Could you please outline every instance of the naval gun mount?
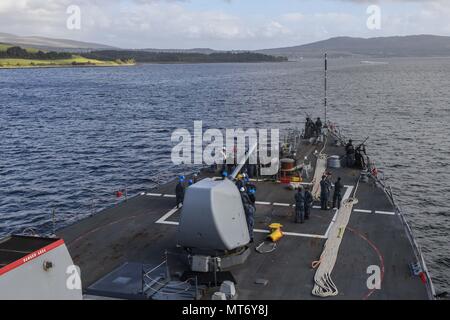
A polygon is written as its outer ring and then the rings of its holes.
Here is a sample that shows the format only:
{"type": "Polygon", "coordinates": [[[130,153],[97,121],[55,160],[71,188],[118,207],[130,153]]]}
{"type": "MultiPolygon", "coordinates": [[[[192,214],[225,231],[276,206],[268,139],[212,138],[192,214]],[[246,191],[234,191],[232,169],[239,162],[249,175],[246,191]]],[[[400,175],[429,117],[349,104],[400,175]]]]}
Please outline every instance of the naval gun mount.
{"type": "Polygon", "coordinates": [[[250,238],[243,205],[239,190],[230,179],[218,180],[207,178],[187,188],[181,212],[181,216],[177,236],[178,245],[185,249],[191,270],[195,272],[213,272],[222,271],[236,265],[244,263],[250,254],[249,244],[250,238]]]}

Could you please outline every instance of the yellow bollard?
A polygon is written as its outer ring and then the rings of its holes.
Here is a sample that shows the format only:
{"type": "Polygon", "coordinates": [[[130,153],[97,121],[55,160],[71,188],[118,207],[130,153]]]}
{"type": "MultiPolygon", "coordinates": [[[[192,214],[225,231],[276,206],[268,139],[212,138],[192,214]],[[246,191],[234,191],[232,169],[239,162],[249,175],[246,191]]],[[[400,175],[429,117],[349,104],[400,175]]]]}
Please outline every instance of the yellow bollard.
{"type": "Polygon", "coordinates": [[[269,225],[270,231],[270,233],[268,237],[272,242],[276,242],[280,240],[283,236],[283,234],[281,230],[282,225],[278,223],[273,223],[269,225]]]}

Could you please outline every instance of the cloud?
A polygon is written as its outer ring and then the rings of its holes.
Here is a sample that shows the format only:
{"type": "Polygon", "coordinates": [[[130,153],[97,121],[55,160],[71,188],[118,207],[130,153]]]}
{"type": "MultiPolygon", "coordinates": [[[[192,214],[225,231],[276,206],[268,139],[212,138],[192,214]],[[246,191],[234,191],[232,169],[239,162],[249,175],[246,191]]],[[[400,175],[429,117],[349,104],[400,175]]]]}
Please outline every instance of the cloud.
{"type": "MultiPolygon", "coordinates": [[[[290,2],[278,0],[280,10],[276,14],[265,8],[263,3],[255,9],[259,17],[239,12],[242,1],[210,0],[222,5],[213,6],[203,9],[193,0],[20,0],[0,0],[0,32],[7,32],[22,35],[37,35],[98,42],[124,47],[137,48],[149,47],[172,48],[211,47],[219,49],[250,49],[294,45],[320,40],[330,37],[343,35],[368,37],[386,35],[428,33],[441,34],[450,34],[450,1],[436,0],[423,1],[417,0],[380,0],[375,2],[380,4],[382,11],[382,29],[376,32],[366,29],[367,14],[364,7],[350,5],[351,9],[347,11],[329,10],[323,4],[331,2],[315,0],[314,5],[307,11],[301,10],[301,4],[295,11],[291,9],[290,2]],[[67,7],[75,3],[81,7],[82,23],[82,30],[70,30],[66,29],[67,7]],[[223,2],[230,2],[225,6],[233,9],[227,10],[223,8],[223,2]],[[405,10],[398,9],[404,2],[405,10]],[[390,9],[395,6],[397,10],[390,9]]],[[[357,0],[330,0],[334,2],[361,4],[371,4],[375,1],[357,0]]]]}

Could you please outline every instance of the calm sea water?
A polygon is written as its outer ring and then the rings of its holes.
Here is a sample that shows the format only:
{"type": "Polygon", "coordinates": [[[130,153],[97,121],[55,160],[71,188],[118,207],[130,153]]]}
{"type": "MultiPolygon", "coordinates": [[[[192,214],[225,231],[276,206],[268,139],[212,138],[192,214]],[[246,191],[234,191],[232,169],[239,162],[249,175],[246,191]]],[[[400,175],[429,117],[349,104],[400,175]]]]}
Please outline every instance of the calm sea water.
{"type": "MultiPolygon", "coordinates": [[[[193,120],[203,120],[205,128],[227,128],[246,127],[286,129],[303,125],[305,114],[322,115],[322,98],[323,92],[322,61],[312,60],[294,63],[256,64],[145,65],[125,68],[87,68],[0,70],[0,235],[21,231],[30,226],[41,232],[50,232],[52,227],[52,211],[56,209],[56,225],[61,227],[115,203],[115,190],[127,187],[129,193],[134,194],[173,178],[178,173],[193,170],[188,167],[174,167],[170,160],[170,134],[176,128],[193,129],[193,120]]],[[[450,251],[449,159],[450,155],[450,59],[388,59],[385,64],[365,64],[355,60],[331,60],[329,78],[330,117],[340,124],[346,135],[357,139],[369,136],[369,151],[387,176],[423,250],[438,291],[450,290],[450,251]]]]}

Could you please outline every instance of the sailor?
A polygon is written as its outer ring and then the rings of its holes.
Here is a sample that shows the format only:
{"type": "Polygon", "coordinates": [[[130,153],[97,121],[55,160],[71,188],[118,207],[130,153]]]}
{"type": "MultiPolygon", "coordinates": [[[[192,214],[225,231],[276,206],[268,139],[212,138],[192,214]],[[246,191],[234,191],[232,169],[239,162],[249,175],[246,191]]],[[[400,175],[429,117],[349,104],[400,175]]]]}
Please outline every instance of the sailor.
{"type": "Polygon", "coordinates": [[[298,191],[295,195],[295,200],[296,206],[295,211],[296,215],[295,216],[295,223],[304,223],[305,215],[305,194],[304,194],[301,186],[299,186],[298,191]]]}
{"type": "Polygon", "coordinates": [[[256,209],[244,187],[242,187],[241,189],[240,187],[240,192],[246,218],[247,225],[250,238],[250,243],[254,242],[253,241],[254,216],[255,214],[256,209]]]}
{"type": "Polygon", "coordinates": [[[236,182],[236,185],[239,190],[243,187],[245,187],[245,183],[243,177],[243,175],[242,174],[238,174],[236,182]]]}
{"type": "Polygon", "coordinates": [[[256,164],[249,164],[248,167],[248,175],[250,178],[254,178],[256,175],[256,164]]]}
{"type": "Polygon", "coordinates": [[[198,182],[198,175],[196,172],[193,176],[193,182],[194,184],[198,182]]]}
{"type": "Polygon", "coordinates": [[[245,186],[249,184],[250,183],[250,179],[248,174],[247,173],[243,173],[243,178],[244,184],[245,186]]]}
{"type": "Polygon", "coordinates": [[[188,180],[188,186],[190,186],[194,184],[193,180],[188,180]]]}
{"type": "Polygon", "coordinates": [[[365,169],[366,168],[365,159],[364,161],[363,151],[365,154],[365,148],[363,145],[359,145],[355,150],[355,164],[357,168],[361,169],[365,169]]]}
{"type": "Polygon", "coordinates": [[[251,202],[253,206],[255,206],[256,200],[256,186],[252,184],[247,184],[247,193],[251,202]]]}
{"type": "Polygon", "coordinates": [[[222,180],[225,180],[228,176],[228,172],[225,170],[223,170],[221,174],[222,178],[222,180]]]}
{"type": "Polygon", "coordinates": [[[321,135],[321,131],[323,126],[320,117],[318,117],[315,124],[316,135],[317,137],[321,135]]]}
{"type": "Polygon", "coordinates": [[[312,192],[311,194],[309,187],[305,188],[305,219],[308,220],[310,216],[310,214],[313,204],[313,199],[312,192]]]}
{"type": "Polygon", "coordinates": [[[352,143],[353,141],[350,139],[346,146],[345,146],[347,162],[347,167],[353,167],[354,163],[355,151],[354,147],[352,143]]]}
{"type": "Polygon", "coordinates": [[[220,152],[222,159],[222,171],[225,171],[226,169],[227,153],[226,149],[224,146],[220,152]]]}
{"type": "Polygon", "coordinates": [[[341,177],[338,177],[338,178],[334,185],[333,202],[333,208],[336,208],[336,204],[337,205],[337,209],[340,209],[340,205],[342,200],[342,193],[343,185],[341,181],[341,177]]]}
{"type": "Polygon", "coordinates": [[[306,118],[305,129],[304,138],[307,139],[311,138],[313,136],[315,129],[315,125],[313,121],[308,117],[306,118]]]}
{"type": "Polygon", "coordinates": [[[345,149],[346,153],[348,153],[350,147],[353,148],[353,143],[352,139],[349,139],[348,143],[346,144],[345,149]]]}
{"type": "Polygon", "coordinates": [[[183,202],[184,200],[184,195],[185,191],[184,182],[185,177],[180,175],[178,184],[177,184],[175,189],[176,199],[176,205],[178,209],[183,202]]]}
{"type": "Polygon", "coordinates": [[[328,210],[328,202],[330,190],[330,184],[326,174],[324,174],[320,183],[321,190],[320,194],[321,208],[323,210],[328,210]]]}

